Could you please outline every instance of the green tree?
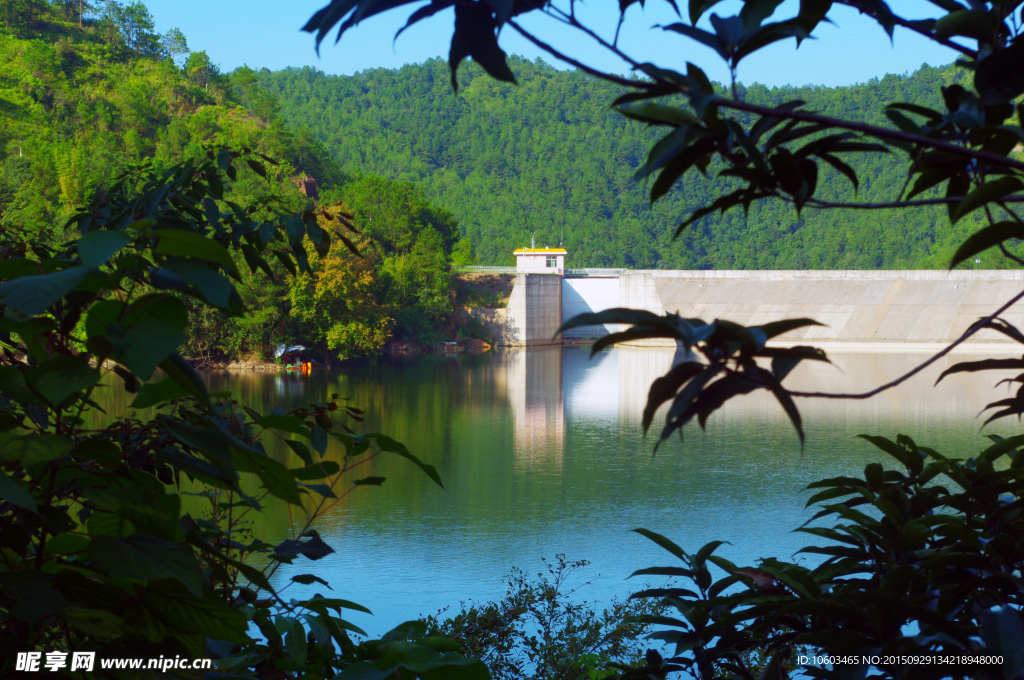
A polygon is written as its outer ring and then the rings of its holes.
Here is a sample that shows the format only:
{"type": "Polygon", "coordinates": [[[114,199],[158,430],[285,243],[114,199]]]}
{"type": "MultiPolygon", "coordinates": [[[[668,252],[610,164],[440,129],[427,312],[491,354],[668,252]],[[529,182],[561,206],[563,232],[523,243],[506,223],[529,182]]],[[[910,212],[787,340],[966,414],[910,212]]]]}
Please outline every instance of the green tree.
{"type": "Polygon", "coordinates": [[[126,45],[137,54],[156,54],[159,49],[159,37],[154,31],[155,25],[153,17],[146,6],[138,0],[134,0],[120,9],[120,31],[126,45]]]}
{"type": "Polygon", "coordinates": [[[196,85],[208,90],[211,80],[215,80],[219,75],[219,68],[212,63],[205,51],[199,51],[197,52],[191,52],[188,56],[183,67],[186,74],[196,85]]]}
{"type": "Polygon", "coordinates": [[[178,28],[170,28],[160,39],[160,44],[163,51],[176,63],[179,57],[186,57],[190,53],[185,36],[178,28]]]}
{"type": "Polygon", "coordinates": [[[258,118],[264,122],[268,122],[277,117],[279,106],[276,96],[269,90],[261,84],[258,73],[245,65],[234,70],[230,75],[231,83],[238,93],[239,99],[243,105],[258,118]]]}
{"type": "Polygon", "coordinates": [[[459,235],[458,225],[450,213],[431,204],[419,189],[410,183],[399,183],[367,175],[347,184],[341,193],[363,231],[380,255],[380,269],[384,303],[393,310],[397,334],[404,338],[429,343],[437,342],[439,326],[450,317],[454,309],[451,276],[451,253],[459,235]]]}
{"type": "Polygon", "coordinates": [[[99,24],[104,34],[108,44],[114,44],[118,41],[126,40],[121,32],[122,28],[125,9],[124,5],[116,0],[104,0],[99,19],[99,24]]]}
{"type": "MultiPolygon", "coordinates": [[[[364,237],[357,239],[351,248],[339,237],[330,238],[331,226],[323,219],[320,226],[326,236],[319,249],[309,248],[309,271],[289,281],[290,320],[295,328],[293,336],[303,343],[322,343],[339,359],[377,354],[391,335],[393,321],[389,314],[393,311],[383,302],[376,261],[380,258],[369,251],[370,242],[364,237]],[[358,254],[357,246],[368,253],[368,258],[358,254]]],[[[329,209],[343,215],[344,205],[336,205],[329,209]]]]}

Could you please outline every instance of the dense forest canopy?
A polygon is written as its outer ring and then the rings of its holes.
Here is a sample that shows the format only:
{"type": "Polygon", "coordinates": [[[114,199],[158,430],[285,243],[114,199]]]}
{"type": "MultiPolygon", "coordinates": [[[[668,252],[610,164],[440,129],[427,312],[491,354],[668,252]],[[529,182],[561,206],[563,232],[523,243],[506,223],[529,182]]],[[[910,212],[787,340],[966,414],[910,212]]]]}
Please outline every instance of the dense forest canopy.
{"type": "Polygon", "coordinates": [[[270,159],[262,176],[243,164],[217,209],[224,212],[275,204],[291,210],[309,209],[315,201],[349,211],[355,221],[366,226],[359,246],[365,257],[360,261],[337,239],[324,257],[310,249],[311,271],[286,281],[286,265],[273,261],[273,282],[258,271],[246,272],[238,293],[249,315],[228,317],[215,307],[193,306],[184,353],[192,361],[246,357],[264,359],[277,343],[300,341],[323,357],[340,358],[377,353],[392,336],[429,343],[450,339],[453,299],[450,275],[452,252],[461,242],[462,261],[470,261],[471,251],[452,214],[427,202],[418,186],[364,174],[348,176],[307,127],[291,128],[280,116],[277,96],[261,83],[261,73],[245,66],[223,74],[204,51],[190,51],[186,37],[177,29],[155,34],[153,17],[141,2],[94,4],[8,2],[9,19],[0,31],[0,229],[56,245],[79,233],[67,220],[90,202],[101,202],[121,174],[135,167],[157,175],[181,161],[206,159],[210,143],[257,152],[270,159]],[[348,305],[341,298],[359,291],[360,305],[348,305]]]}
{"type": "MultiPolygon", "coordinates": [[[[652,207],[648,201],[648,187],[631,179],[661,133],[608,109],[620,88],[577,71],[560,71],[542,62],[510,59],[519,86],[496,82],[471,62],[460,74],[460,90],[453,96],[447,63],[438,59],[396,70],[374,69],[351,76],[330,76],[310,67],[261,74],[261,81],[280,98],[282,116],[292,127],[308,127],[345,170],[417,182],[430,200],[451,211],[471,240],[481,264],[511,264],[511,251],[528,243],[534,231],[540,244],[566,243],[572,266],[703,269],[860,269],[937,268],[947,266],[955,244],[977,228],[976,222],[963,219],[954,232],[940,207],[900,214],[805,210],[800,216],[784,203],[755,204],[746,218],[740,212],[706,218],[674,242],[670,236],[681,220],[723,193],[724,180],[687,179],[652,207]]],[[[937,68],[926,65],[911,75],[893,75],[850,87],[739,87],[742,99],[768,107],[799,98],[823,114],[888,126],[882,109],[890,101],[906,101],[941,109],[940,88],[964,77],[953,65],[937,68]]],[[[899,158],[875,154],[850,159],[862,179],[857,200],[893,200],[907,179],[899,158]]],[[[821,184],[827,188],[822,198],[853,199],[852,185],[832,170],[821,184]]],[[[978,266],[1005,266],[994,255],[978,266]]]]}

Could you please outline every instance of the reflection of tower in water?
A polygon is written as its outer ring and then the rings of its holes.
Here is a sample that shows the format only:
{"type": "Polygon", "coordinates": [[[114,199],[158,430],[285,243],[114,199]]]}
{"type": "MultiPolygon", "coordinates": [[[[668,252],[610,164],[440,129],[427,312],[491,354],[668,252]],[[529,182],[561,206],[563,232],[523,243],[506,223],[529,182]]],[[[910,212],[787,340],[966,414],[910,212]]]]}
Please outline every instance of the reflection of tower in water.
{"type": "Polygon", "coordinates": [[[538,465],[550,461],[560,468],[564,446],[565,425],[562,389],[562,348],[557,346],[510,352],[507,373],[508,395],[514,419],[515,452],[517,464],[538,465]]]}

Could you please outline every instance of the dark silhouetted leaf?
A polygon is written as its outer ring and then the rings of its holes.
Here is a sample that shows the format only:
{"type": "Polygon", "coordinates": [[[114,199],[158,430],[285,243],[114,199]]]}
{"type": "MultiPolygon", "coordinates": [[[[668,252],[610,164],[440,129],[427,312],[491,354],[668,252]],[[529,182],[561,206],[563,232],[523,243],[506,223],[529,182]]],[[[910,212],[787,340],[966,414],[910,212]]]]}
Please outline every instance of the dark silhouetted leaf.
{"type": "Polygon", "coordinates": [[[1016,222],[1004,221],[984,227],[964,241],[957,250],[949,265],[950,270],[958,264],[986,250],[1010,239],[1024,239],[1024,227],[1016,222]]]}
{"type": "Polygon", "coordinates": [[[495,79],[515,84],[516,80],[506,61],[506,54],[498,45],[495,31],[496,27],[489,5],[483,3],[455,4],[455,29],[450,47],[449,62],[453,89],[458,90],[457,73],[458,67],[466,57],[470,57],[495,79]]]}
{"type": "Polygon", "coordinates": [[[89,267],[81,266],[45,275],[25,276],[8,281],[0,285],[0,302],[27,316],[38,316],[70,292],[93,270],[89,267]]]}

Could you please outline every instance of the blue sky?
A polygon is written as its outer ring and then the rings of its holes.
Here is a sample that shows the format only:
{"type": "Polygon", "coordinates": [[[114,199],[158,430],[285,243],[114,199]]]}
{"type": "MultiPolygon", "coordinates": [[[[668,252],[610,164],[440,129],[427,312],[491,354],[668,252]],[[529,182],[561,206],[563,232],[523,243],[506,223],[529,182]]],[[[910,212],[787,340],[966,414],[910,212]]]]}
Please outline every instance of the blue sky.
{"type": "MultiPolygon", "coordinates": [[[[347,33],[338,46],[326,40],[317,56],[312,36],[298,30],[326,0],[295,0],[288,2],[265,0],[148,0],[160,33],[174,26],[182,29],[192,50],[205,50],[225,72],[243,64],[273,69],[310,65],[332,74],[349,74],[370,68],[394,68],[447,54],[453,19],[451,9],[406,31],[394,44],[392,39],[416,4],[375,17],[347,33]]],[[[767,85],[806,84],[833,86],[865,81],[889,73],[913,72],[923,64],[940,65],[954,61],[955,53],[899,28],[892,43],[879,26],[846,8],[836,6],[830,14],[836,26],[824,25],[797,50],[792,39],[763,50],[739,65],[739,79],[746,83],[759,82],[767,85]]],[[[679,20],[664,1],[648,0],[646,10],[635,4],[629,10],[619,45],[636,59],[670,67],[682,67],[689,60],[702,67],[713,80],[728,81],[728,71],[714,52],[681,37],[649,27],[679,20]]],[[[624,74],[627,65],[578,36],[566,35],[565,30],[538,17],[523,21],[539,35],[588,64],[624,74]]],[[[619,4],[613,0],[592,0],[578,13],[602,34],[613,34],[619,4]]],[[[560,67],[564,67],[509,30],[502,33],[500,43],[506,52],[541,58],[560,67]]],[[[910,18],[926,17],[931,5],[921,0],[892,0],[892,7],[910,18]]],[[[731,0],[715,7],[722,16],[736,13],[741,3],[731,0]]],[[[775,15],[784,19],[797,5],[795,0],[787,0],[775,15]]]]}

